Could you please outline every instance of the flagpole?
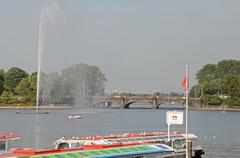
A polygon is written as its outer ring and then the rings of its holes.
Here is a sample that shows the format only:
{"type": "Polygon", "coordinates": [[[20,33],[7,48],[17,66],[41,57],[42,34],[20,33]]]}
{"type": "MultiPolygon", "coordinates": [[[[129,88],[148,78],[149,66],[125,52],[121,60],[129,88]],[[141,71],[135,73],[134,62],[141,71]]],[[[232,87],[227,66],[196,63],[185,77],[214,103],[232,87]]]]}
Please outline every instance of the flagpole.
{"type": "Polygon", "coordinates": [[[189,86],[188,81],[189,83],[188,79],[189,81],[188,74],[188,65],[186,65],[186,74],[185,72],[186,77],[185,75],[186,81],[186,87],[185,92],[186,98],[185,96],[186,101],[186,105],[185,110],[186,110],[185,114],[186,120],[185,119],[186,123],[186,143],[185,141],[186,145],[186,158],[189,158],[189,152],[188,137],[188,91],[189,89],[188,84],[189,86]]]}

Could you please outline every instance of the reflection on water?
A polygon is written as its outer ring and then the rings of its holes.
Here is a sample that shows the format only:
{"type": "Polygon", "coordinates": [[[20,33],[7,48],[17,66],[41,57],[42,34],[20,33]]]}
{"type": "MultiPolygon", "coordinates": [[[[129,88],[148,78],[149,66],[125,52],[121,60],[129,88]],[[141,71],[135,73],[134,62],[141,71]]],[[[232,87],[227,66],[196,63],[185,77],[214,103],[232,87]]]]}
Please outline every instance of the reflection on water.
{"type": "Polygon", "coordinates": [[[38,114],[35,114],[34,116],[35,122],[33,126],[34,126],[34,134],[33,132],[34,136],[34,147],[37,149],[41,148],[40,147],[40,134],[39,119],[40,119],[38,114]]]}
{"type": "MultiPolygon", "coordinates": [[[[121,134],[127,132],[142,132],[167,131],[167,125],[165,121],[166,117],[165,114],[167,110],[151,109],[65,109],[63,110],[50,110],[50,115],[16,115],[14,110],[0,110],[0,122],[1,126],[0,133],[7,133],[11,132],[21,134],[23,139],[17,144],[22,147],[49,148],[53,148],[53,141],[63,136],[81,136],[98,135],[121,134]],[[69,114],[80,114],[83,118],[79,120],[68,119],[69,114]]],[[[189,111],[189,130],[198,136],[199,143],[203,146],[206,153],[205,157],[220,157],[237,158],[240,154],[240,139],[239,135],[240,131],[238,120],[240,120],[240,113],[236,112],[229,112],[223,113],[220,111],[189,111]]],[[[178,125],[172,125],[170,130],[177,130],[184,131],[184,126],[178,125]]]]}

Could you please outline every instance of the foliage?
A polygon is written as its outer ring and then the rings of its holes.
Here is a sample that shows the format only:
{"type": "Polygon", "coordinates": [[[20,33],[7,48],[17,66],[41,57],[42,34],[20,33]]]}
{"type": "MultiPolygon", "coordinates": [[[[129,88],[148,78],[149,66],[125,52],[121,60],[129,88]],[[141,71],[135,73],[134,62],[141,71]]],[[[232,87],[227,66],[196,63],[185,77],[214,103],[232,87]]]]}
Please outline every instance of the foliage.
{"type": "Polygon", "coordinates": [[[170,92],[169,95],[173,97],[178,97],[180,95],[178,93],[174,92],[170,92]]]}
{"type": "Polygon", "coordinates": [[[224,76],[223,81],[223,87],[222,85],[223,89],[222,90],[224,94],[228,95],[234,98],[235,97],[240,97],[240,75],[236,75],[228,74],[224,76]]]}
{"type": "Polygon", "coordinates": [[[105,83],[107,80],[105,76],[105,74],[103,74],[97,66],[90,65],[81,63],[72,66],[63,70],[62,73],[63,80],[71,86],[71,88],[76,96],[87,96],[104,95],[104,91],[105,83]]]}
{"type": "Polygon", "coordinates": [[[0,80],[0,95],[1,95],[4,89],[4,86],[3,81],[0,80]]]}
{"type": "Polygon", "coordinates": [[[224,78],[225,75],[235,75],[239,76],[240,74],[240,60],[223,60],[219,62],[218,61],[217,68],[217,77],[220,78],[224,78]]]}
{"type": "Polygon", "coordinates": [[[210,81],[215,79],[216,78],[216,74],[217,68],[215,64],[209,64],[205,65],[202,69],[197,72],[196,77],[197,79],[199,84],[205,83],[206,82],[210,82],[210,81]]]}
{"type": "Polygon", "coordinates": [[[80,97],[91,96],[104,95],[106,78],[105,76],[100,70],[97,66],[94,66],[86,64],[80,63],[81,64],[76,64],[63,70],[61,74],[55,73],[47,74],[43,74],[42,76],[41,99],[41,103],[46,104],[52,103],[59,104],[71,104],[82,98],[80,97]]]}
{"type": "Polygon", "coordinates": [[[63,81],[62,77],[57,73],[52,73],[48,74],[42,74],[42,80],[40,89],[41,103],[44,104],[54,103],[55,104],[65,103],[69,103],[68,99],[71,98],[72,94],[71,90],[69,85],[63,81]]]}
{"type": "Polygon", "coordinates": [[[202,93],[206,95],[210,95],[221,94],[228,95],[231,97],[240,97],[240,86],[239,82],[240,74],[240,60],[223,60],[217,63],[217,65],[213,64],[208,64],[204,66],[203,67],[196,75],[197,81],[198,79],[198,84],[197,86],[201,87],[202,93]]]}
{"type": "MultiPolygon", "coordinates": [[[[226,99],[227,97],[231,100],[234,98],[240,98],[240,60],[223,60],[221,61],[220,61],[216,64],[208,64],[198,71],[196,75],[196,79],[198,80],[198,84],[192,87],[191,91],[190,92],[191,95],[195,94],[199,97],[203,97],[204,95],[219,96],[224,96],[226,99]]],[[[211,102],[215,103],[220,102],[215,99],[214,98],[211,102]]],[[[226,101],[228,102],[232,102],[234,101],[226,101]]]]}
{"type": "Polygon", "coordinates": [[[201,87],[199,85],[195,85],[190,89],[190,93],[189,91],[190,95],[190,97],[200,97],[201,95],[201,87]]]}
{"type": "Polygon", "coordinates": [[[206,97],[205,95],[203,99],[205,104],[208,105],[221,105],[222,103],[222,99],[216,96],[207,95],[206,97]]]}
{"type": "Polygon", "coordinates": [[[2,69],[0,69],[0,95],[3,93],[4,89],[4,70],[2,69]]]}
{"type": "Polygon", "coordinates": [[[11,96],[10,98],[10,92],[6,91],[4,91],[1,96],[0,99],[0,103],[2,103],[7,104],[11,99],[10,100],[11,96]]]}
{"type": "MultiPolygon", "coordinates": [[[[60,73],[51,73],[47,74],[41,73],[40,86],[40,104],[49,104],[51,103],[56,104],[70,104],[74,103],[76,98],[80,98],[82,96],[89,96],[104,95],[105,88],[105,84],[107,80],[105,76],[97,66],[85,64],[81,63],[82,64],[77,64],[65,69],[60,73]]],[[[25,71],[21,69],[16,67],[12,67],[6,72],[2,69],[0,69],[0,103],[5,104],[23,104],[27,105],[31,104],[35,104],[36,100],[37,86],[37,71],[29,76],[25,71]]]]}
{"type": "Polygon", "coordinates": [[[13,67],[11,68],[7,71],[5,75],[5,79],[4,83],[6,90],[8,90],[10,92],[14,92],[14,90],[15,88],[22,79],[28,76],[28,75],[25,71],[21,69],[16,67],[13,67]]]}
{"type": "Polygon", "coordinates": [[[28,77],[22,79],[17,86],[15,90],[15,93],[20,96],[21,96],[20,100],[23,102],[35,102],[36,100],[36,89],[37,75],[38,74],[34,73],[28,77]]]}
{"type": "Polygon", "coordinates": [[[224,104],[229,106],[232,107],[240,107],[240,98],[235,98],[231,99],[228,99],[224,100],[224,104]]]}
{"type": "Polygon", "coordinates": [[[3,69],[0,69],[0,81],[4,82],[4,79],[5,73],[3,69]]]}

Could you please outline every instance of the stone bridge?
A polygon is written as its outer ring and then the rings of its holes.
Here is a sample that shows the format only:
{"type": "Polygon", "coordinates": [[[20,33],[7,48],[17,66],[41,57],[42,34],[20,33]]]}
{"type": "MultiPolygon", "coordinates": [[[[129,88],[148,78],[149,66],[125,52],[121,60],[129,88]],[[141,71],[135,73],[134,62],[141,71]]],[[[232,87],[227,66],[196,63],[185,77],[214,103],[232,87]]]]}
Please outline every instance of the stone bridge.
{"type": "MultiPolygon", "coordinates": [[[[171,97],[167,97],[149,96],[107,96],[109,97],[105,97],[104,103],[105,101],[105,106],[110,106],[114,103],[120,105],[121,108],[129,108],[130,105],[134,103],[141,102],[147,103],[151,105],[154,109],[158,108],[162,105],[160,104],[180,104],[184,106],[185,108],[185,99],[183,98],[177,97],[179,98],[171,97]]],[[[202,107],[203,103],[202,100],[199,99],[189,98],[189,106],[196,107],[202,107]]]]}

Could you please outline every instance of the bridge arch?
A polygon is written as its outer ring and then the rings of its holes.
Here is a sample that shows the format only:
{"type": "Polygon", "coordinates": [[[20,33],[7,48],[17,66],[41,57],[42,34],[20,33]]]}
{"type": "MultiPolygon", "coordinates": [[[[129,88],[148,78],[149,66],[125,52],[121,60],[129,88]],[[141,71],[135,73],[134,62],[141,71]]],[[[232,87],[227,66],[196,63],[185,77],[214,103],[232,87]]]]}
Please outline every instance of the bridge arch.
{"type": "Polygon", "coordinates": [[[136,102],[134,101],[130,101],[132,102],[129,102],[124,105],[123,106],[124,109],[129,109],[129,106],[134,103],[136,102]]]}
{"type": "Polygon", "coordinates": [[[138,103],[141,104],[142,103],[148,107],[151,108],[153,107],[152,102],[148,101],[131,101],[127,103],[122,107],[128,109],[129,109],[131,105],[138,103]]]}

